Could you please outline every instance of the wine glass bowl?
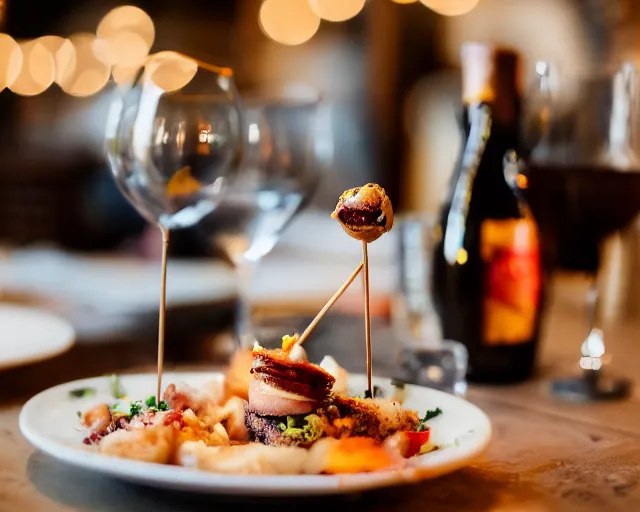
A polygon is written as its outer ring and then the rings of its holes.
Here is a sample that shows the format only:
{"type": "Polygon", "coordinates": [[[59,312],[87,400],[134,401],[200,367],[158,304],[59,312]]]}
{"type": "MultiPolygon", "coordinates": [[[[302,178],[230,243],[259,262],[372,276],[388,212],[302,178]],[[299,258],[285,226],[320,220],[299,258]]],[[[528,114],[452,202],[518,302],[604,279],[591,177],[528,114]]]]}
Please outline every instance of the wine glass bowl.
{"type": "MultiPolygon", "coordinates": [[[[564,101],[562,88],[554,98],[548,87],[550,66],[541,66],[540,83],[531,103],[536,105],[533,118],[543,120],[529,160],[527,197],[541,228],[548,269],[584,272],[591,276],[592,284],[586,298],[588,317],[585,333],[587,341],[603,337],[599,307],[599,275],[602,244],[612,235],[627,227],[640,212],[640,159],[637,152],[637,70],[626,62],[612,74],[582,77],[577,81],[579,93],[573,101],[564,101]]],[[[586,368],[581,359],[582,377],[553,380],[551,387],[553,394],[564,399],[587,401],[622,398],[628,395],[631,386],[627,379],[603,379],[599,356],[597,364],[590,362],[586,368]]]]}
{"type": "Polygon", "coordinates": [[[255,263],[271,251],[276,244],[281,234],[295,215],[308,201],[320,178],[320,168],[316,145],[321,138],[319,134],[319,95],[309,93],[302,95],[284,91],[281,96],[252,94],[243,96],[243,118],[245,122],[245,156],[238,176],[216,214],[228,221],[232,211],[235,220],[216,230],[214,239],[237,265],[242,258],[255,263]]]}
{"type": "Polygon", "coordinates": [[[273,250],[283,232],[297,213],[307,204],[319,182],[322,170],[332,159],[332,141],[327,112],[323,110],[319,94],[313,89],[301,88],[260,91],[243,95],[244,144],[245,152],[241,169],[216,211],[206,219],[207,234],[215,245],[221,248],[235,266],[240,278],[240,306],[237,337],[251,344],[257,327],[251,320],[250,293],[254,269],[264,256],[273,250]]]}
{"type": "Polygon", "coordinates": [[[161,382],[164,358],[167,260],[170,230],[192,226],[214,210],[225,188],[226,181],[236,173],[242,154],[242,129],[240,104],[231,69],[213,66],[174,52],[162,52],[149,57],[130,82],[117,90],[108,116],[106,132],[106,150],[112,173],[120,190],[147,221],[158,226],[163,236],[158,337],[158,380],[156,400],[161,400],[161,382]]]}
{"type": "Polygon", "coordinates": [[[171,51],[169,55],[152,56],[137,74],[132,83],[117,91],[111,110],[107,131],[107,153],[116,182],[124,194],[148,221],[170,229],[192,226],[213,210],[227,181],[238,167],[242,152],[241,111],[231,69],[212,67],[171,51]]]}

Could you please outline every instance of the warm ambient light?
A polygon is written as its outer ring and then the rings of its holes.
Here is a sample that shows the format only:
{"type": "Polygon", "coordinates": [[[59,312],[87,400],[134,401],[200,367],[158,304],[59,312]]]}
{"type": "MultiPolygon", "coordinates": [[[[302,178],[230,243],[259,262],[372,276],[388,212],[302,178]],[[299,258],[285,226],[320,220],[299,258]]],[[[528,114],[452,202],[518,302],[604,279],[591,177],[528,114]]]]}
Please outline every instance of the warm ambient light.
{"type": "Polygon", "coordinates": [[[111,74],[113,79],[116,84],[121,85],[131,83],[135,78],[140,69],[140,66],[132,66],[114,65],[111,70],[111,74]]]}
{"type": "Polygon", "coordinates": [[[325,20],[333,22],[340,22],[345,21],[354,17],[363,9],[366,0],[308,0],[312,11],[319,17],[325,20]]]}
{"type": "Polygon", "coordinates": [[[265,0],[260,9],[259,19],[261,28],[266,35],[275,41],[285,45],[299,45],[311,39],[317,31],[320,25],[320,17],[315,14],[311,8],[308,0],[265,0]]]}
{"type": "Polygon", "coordinates": [[[22,50],[19,44],[9,35],[0,33],[0,91],[12,85],[20,73],[22,67],[23,59],[22,50]]]}
{"type": "Polygon", "coordinates": [[[166,92],[176,91],[186,86],[195,76],[198,71],[198,65],[196,61],[179,53],[171,51],[164,51],[150,56],[145,66],[145,76],[161,89],[166,92]]]}
{"type": "Polygon", "coordinates": [[[425,5],[435,12],[445,16],[457,16],[465,14],[471,11],[479,2],[479,0],[419,0],[425,5]]]}
{"type": "Polygon", "coordinates": [[[113,37],[123,32],[133,33],[139,35],[146,45],[149,50],[152,47],[155,36],[155,30],[153,22],[149,16],[142,9],[132,6],[120,6],[108,12],[100,22],[97,28],[96,35],[101,39],[109,41],[113,37]]]}
{"type": "Polygon", "coordinates": [[[72,70],[66,70],[61,76],[60,85],[63,90],[70,95],[82,97],[89,96],[98,92],[107,84],[110,74],[110,67],[106,61],[107,50],[104,43],[93,34],[85,33],[79,33],[68,37],[75,49],[76,55],[76,64],[72,70]]]}
{"type": "Polygon", "coordinates": [[[111,10],[99,23],[96,33],[98,37],[104,43],[106,62],[112,66],[112,75],[115,82],[119,84],[123,84],[131,81],[145,61],[153,44],[155,37],[155,28],[152,20],[143,10],[133,6],[123,6],[111,10]]]}
{"type": "Polygon", "coordinates": [[[14,93],[25,96],[33,96],[42,93],[53,83],[55,76],[55,63],[54,58],[50,51],[36,40],[20,42],[20,47],[22,51],[23,59],[22,65],[19,73],[15,80],[9,87],[14,93]]]}
{"type": "Polygon", "coordinates": [[[64,81],[64,77],[72,74],[76,66],[76,51],[74,46],[70,40],[54,35],[42,36],[36,40],[39,44],[46,48],[53,57],[55,66],[55,72],[54,81],[59,85],[64,81]]]}
{"type": "Polygon", "coordinates": [[[399,4],[409,4],[418,2],[418,0],[390,0],[393,2],[399,4]]]}

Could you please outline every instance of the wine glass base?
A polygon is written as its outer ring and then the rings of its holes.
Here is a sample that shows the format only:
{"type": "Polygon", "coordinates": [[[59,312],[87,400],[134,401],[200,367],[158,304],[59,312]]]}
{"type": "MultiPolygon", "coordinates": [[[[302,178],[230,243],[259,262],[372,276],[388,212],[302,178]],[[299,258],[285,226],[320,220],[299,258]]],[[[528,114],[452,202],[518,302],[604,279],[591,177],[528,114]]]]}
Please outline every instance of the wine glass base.
{"type": "Polygon", "coordinates": [[[627,398],[631,394],[632,383],[629,379],[623,378],[613,378],[602,376],[600,371],[589,371],[581,376],[556,380],[551,382],[551,394],[555,397],[565,401],[576,402],[590,402],[614,400],[619,400],[627,398]]]}

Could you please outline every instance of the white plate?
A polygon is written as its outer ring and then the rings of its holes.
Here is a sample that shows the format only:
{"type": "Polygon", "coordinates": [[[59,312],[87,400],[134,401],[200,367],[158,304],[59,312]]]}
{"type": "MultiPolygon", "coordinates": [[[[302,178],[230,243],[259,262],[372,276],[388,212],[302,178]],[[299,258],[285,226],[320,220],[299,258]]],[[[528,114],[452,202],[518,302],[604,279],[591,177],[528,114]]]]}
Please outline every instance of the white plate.
{"type": "MultiPolygon", "coordinates": [[[[25,404],[20,415],[20,427],[23,434],[35,447],[59,460],[87,469],[122,479],[158,487],[213,494],[267,496],[317,495],[349,493],[434,478],[461,468],[469,464],[483,452],[491,439],[491,423],[480,409],[460,398],[438,391],[415,386],[407,386],[408,393],[405,406],[423,412],[440,406],[444,413],[430,422],[433,442],[441,446],[440,450],[410,459],[411,466],[400,470],[350,475],[301,475],[277,476],[223,475],[174,466],[147,463],[109,457],[91,451],[82,444],[84,434],[79,428],[77,412],[99,402],[112,401],[107,377],[100,377],[62,384],[38,394],[25,404]],[[90,398],[76,399],[70,397],[69,391],[86,387],[97,388],[97,395],[90,398]]],[[[154,374],[121,376],[121,383],[128,396],[142,399],[154,393],[156,378],[154,374]]],[[[215,379],[224,379],[220,373],[166,373],[164,383],[183,382],[196,386],[215,379]]],[[[367,385],[363,375],[350,375],[349,387],[360,393],[367,385]]],[[[388,379],[375,379],[375,383],[383,388],[386,396],[391,396],[392,390],[388,379]]]]}
{"type": "Polygon", "coordinates": [[[11,368],[51,358],[68,350],[74,344],[75,336],[73,327],[63,319],[45,311],[34,308],[9,304],[0,304],[0,370],[11,368]]]}

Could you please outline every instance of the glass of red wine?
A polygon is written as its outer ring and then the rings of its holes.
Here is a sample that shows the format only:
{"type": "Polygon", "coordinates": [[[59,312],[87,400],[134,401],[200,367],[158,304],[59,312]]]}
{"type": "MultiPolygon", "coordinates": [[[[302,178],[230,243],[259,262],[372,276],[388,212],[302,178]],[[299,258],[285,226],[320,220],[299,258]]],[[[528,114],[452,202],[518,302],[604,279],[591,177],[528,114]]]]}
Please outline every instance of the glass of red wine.
{"type": "Polygon", "coordinates": [[[636,152],[634,136],[636,126],[637,72],[631,64],[626,63],[613,73],[572,81],[571,93],[566,95],[550,63],[540,62],[536,66],[538,81],[529,98],[528,134],[532,149],[528,161],[528,184],[526,195],[540,227],[543,243],[545,266],[550,270],[558,269],[587,273],[591,278],[591,286],[587,295],[588,323],[580,352],[581,376],[552,381],[551,391],[554,396],[574,401],[590,401],[626,397],[631,389],[627,379],[612,379],[603,371],[602,358],[605,350],[604,335],[599,317],[599,274],[602,244],[612,235],[627,227],[640,212],[640,160],[636,152]]]}

